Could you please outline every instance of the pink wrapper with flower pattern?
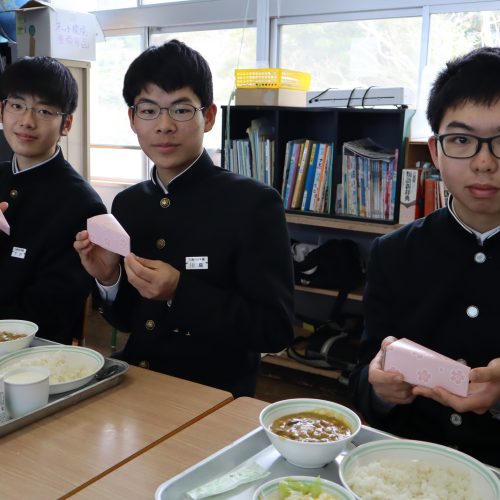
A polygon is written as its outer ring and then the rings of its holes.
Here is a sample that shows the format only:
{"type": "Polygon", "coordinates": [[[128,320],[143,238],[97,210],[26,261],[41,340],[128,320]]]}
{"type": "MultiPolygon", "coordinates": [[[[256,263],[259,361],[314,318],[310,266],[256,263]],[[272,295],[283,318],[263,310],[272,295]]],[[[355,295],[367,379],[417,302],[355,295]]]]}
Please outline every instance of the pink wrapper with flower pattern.
{"type": "Polygon", "coordinates": [[[9,224],[6,219],[2,211],[0,209],[0,230],[7,234],[8,235],[10,235],[10,228],[9,224]]]}
{"type": "Polygon", "coordinates": [[[402,338],[389,345],[385,350],[384,365],[384,371],[396,371],[402,374],[406,382],[430,388],[441,387],[459,396],[466,396],[468,391],[470,368],[463,364],[427,348],[406,338],[402,338]]]}

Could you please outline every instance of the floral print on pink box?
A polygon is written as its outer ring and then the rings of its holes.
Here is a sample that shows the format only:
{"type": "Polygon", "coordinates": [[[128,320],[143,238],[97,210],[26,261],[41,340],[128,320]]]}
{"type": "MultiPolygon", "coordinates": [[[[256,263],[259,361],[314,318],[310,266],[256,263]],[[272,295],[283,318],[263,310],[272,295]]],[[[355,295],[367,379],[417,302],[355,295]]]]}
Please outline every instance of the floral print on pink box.
{"type": "Polygon", "coordinates": [[[463,364],[427,348],[406,338],[402,338],[389,345],[385,350],[384,371],[396,371],[404,375],[405,381],[411,384],[424,386],[429,388],[442,387],[458,396],[467,396],[470,368],[463,364]]]}

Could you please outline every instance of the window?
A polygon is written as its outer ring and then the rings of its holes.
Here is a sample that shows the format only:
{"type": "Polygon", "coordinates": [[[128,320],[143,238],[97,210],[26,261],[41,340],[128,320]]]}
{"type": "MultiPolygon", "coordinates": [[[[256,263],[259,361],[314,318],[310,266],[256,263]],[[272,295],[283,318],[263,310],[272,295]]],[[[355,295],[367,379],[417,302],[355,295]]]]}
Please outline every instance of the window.
{"type": "MultiPolygon", "coordinates": [[[[234,68],[255,67],[256,51],[256,28],[238,29],[222,29],[218,30],[170,33],[160,32],[152,34],[150,38],[150,45],[159,45],[173,38],[180,40],[201,53],[211,67],[214,89],[214,100],[218,107],[228,104],[231,93],[234,87],[234,68]]],[[[220,108],[217,114],[216,122],[211,132],[205,135],[204,143],[207,150],[212,154],[221,147],[222,115],[220,108]]],[[[217,156],[213,159],[217,162],[217,156]]]]}
{"type": "Polygon", "coordinates": [[[379,19],[303,24],[283,25],[280,31],[280,41],[279,66],[285,68],[312,73],[311,89],[318,90],[335,87],[344,89],[356,87],[381,86],[403,86],[409,88],[416,94],[418,78],[420,45],[421,17],[409,17],[407,18],[379,19]]]}
{"type": "Polygon", "coordinates": [[[122,96],[123,78],[128,67],[132,61],[143,49],[143,37],[139,34],[124,34],[107,37],[105,42],[97,43],[96,62],[92,64],[90,82],[91,109],[90,130],[91,149],[90,154],[90,170],[92,180],[110,180],[128,183],[133,183],[147,178],[147,171],[145,157],[140,150],[136,137],[130,127],[127,112],[127,107],[122,96]]]}
{"type": "Polygon", "coordinates": [[[432,66],[442,66],[451,58],[464,54],[475,48],[486,46],[500,46],[500,11],[482,11],[480,12],[460,12],[431,14],[428,63],[432,66]]]}

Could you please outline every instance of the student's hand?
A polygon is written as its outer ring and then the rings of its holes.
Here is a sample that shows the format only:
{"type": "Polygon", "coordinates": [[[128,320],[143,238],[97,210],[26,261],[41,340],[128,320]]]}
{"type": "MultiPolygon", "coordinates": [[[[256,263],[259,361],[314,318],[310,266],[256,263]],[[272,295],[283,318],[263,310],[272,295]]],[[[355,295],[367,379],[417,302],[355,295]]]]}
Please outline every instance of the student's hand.
{"type": "Polygon", "coordinates": [[[5,212],[7,210],[8,206],[9,206],[7,202],[0,202],[0,211],[5,212]]]}
{"type": "Polygon", "coordinates": [[[445,406],[451,407],[458,412],[473,412],[479,414],[483,414],[491,408],[495,406],[500,399],[500,358],[496,358],[489,363],[487,367],[481,367],[472,369],[470,373],[470,382],[467,396],[463,397],[453,394],[442,388],[437,388],[431,389],[419,386],[414,387],[413,392],[416,395],[427,397],[432,399],[445,406]]]}
{"type": "Polygon", "coordinates": [[[107,286],[115,284],[119,278],[120,272],[119,264],[120,260],[120,256],[101,247],[92,243],[88,237],[88,232],[85,230],[78,233],[73,246],[80,256],[81,262],[86,271],[103,285],[107,286]]]}
{"type": "Polygon", "coordinates": [[[383,370],[383,358],[386,347],[398,339],[394,337],[386,337],[382,342],[380,350],[370,363],[368,374],[368,379],[377,395],[385,401],[389,403],[398,404],[409,404],[413,402],[416,396],[412,392],[413,386],[405,382],[402,374],[398,372],[389,372],[383,370]]]}
{"type": "Polygon", "coordinates": [[[159,260],[152,260],[138,257],[131,253],[124,259],[125,270],[127,274],[128,280],[139,292],[144,298],[159,300],[168,300],[172,298],[176,290],[180,276],[180,272],[169,264],[159,260]]]}

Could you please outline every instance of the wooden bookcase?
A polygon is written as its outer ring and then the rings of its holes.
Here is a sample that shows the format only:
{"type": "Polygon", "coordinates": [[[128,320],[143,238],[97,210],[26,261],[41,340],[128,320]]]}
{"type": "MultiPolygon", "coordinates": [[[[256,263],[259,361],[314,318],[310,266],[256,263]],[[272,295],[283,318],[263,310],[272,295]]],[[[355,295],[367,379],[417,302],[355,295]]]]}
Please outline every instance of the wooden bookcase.
{"type": "Polygon", "coordinates": [[[409,139],[406,144],[405,163],[405,168],[415,168],[418,161],[419,162],[423,163],[426,162],[433,162],[431,157],[426,139],[409,139]]]}

